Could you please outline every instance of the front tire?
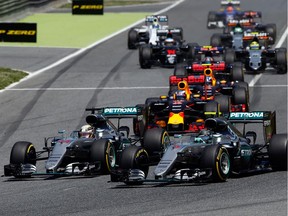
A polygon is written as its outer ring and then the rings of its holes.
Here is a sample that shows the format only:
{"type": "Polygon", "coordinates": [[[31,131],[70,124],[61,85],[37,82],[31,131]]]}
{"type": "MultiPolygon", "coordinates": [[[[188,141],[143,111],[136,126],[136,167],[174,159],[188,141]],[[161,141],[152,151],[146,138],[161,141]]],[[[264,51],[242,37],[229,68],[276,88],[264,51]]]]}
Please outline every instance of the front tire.
{"type": "MultiPolygon", "coordinates": [[[[133,145],[125,149],[124,150],[122,153],[119,164],[119,168],[123,170],[138,169],[143,171],[145,175],[145,179],[147,177],[149,170],[149,156],[146,150],[142,147],[133,145]]],[[[143,183],[144,182],[138,181],[133,182],[127,181],[129,182],[125,182],[125,184],[130,185],[139,185],[143,183]]]]}
{"type": "Polygon", "coordinates": [[[200,160],[200,164],[202,168],[210,168],[212,171],[212,180],[215,182],[222,182],[226,181],[229,176],[231,170],[231,166],[230,157],[228,152],[226,148],[219,146],[221,145],[215,144],[217,145],[212,145],[208,146],[205,148],[200,160]]]}
{"type": "Polygon", "coordinates": [[[287,134],[274,134],[271,139],[268,150],[269,158],[271,165],[271,166],[274,171],[286,171],[287,169],[287,134]]]}
{"type": "Polygon", "coordinates": [[[31,164],[35,166],[36,164],[36,152],[35,148],[31,142],[22,141],[18,141],[20,142],[17,142],[13,145],[10,156],[10,164],[31,164]]]}
{"type": "Polygon", "coordinates": [[[90,149],[90,162],[100,162],[100,170],[101,174],[110,174],[111,170],[115,167],[116,161],[116,151],[114,146],[109,140],[103,139],[98,139],[100,140],[96,140],[92,145],[90,149]]]}

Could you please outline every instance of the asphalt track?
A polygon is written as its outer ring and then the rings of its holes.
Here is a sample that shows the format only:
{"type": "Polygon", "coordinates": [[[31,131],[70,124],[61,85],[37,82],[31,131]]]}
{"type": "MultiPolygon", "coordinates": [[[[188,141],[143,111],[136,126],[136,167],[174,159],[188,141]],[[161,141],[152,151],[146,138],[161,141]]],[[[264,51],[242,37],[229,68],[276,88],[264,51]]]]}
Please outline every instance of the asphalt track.
{"type": "MultiPolygon", "coordinates": [[[[34,179],[26,181],[12,181],[3,177],[0,182],[1,200],[0,215],[134,215],[282,215],[287,215],[287,172],[271,172],[262,174],[257,174],[230,179],[225,183],[211,184],[159,185],[149,184],[141,187],[127,188],[121,184],[107,183],[109,176],[101,176],[94,178],[65,178],[52,180],[34,179]]],[[[173,70],[154,67],[150,70],[143,70],[139,68],[137,51],[131,51],[126,49],[127,31],[70,60],[56,67],[30,79],[0,94],[0,155],[1,159],[0,168],[0,173],[3,173],[3,165],[8,163],[11,148],[14,142],[21,140],[28,140],[33,142],[37,149],[41,149],[43,145],[43,138],[56,134],[59,129],[74,130],[84,123],[85,108],[93,106],[123,106],[141,103],[148,97],[167,93],[168,78],[173,70]]],[[[287,131],[287,75],[278,75],[272,71],[266,71],[250,90],[251,110],[277,110],[277,132],[282,133],[287,131]]],[[[171,26],[183,26],[185,41],[203,44],[208,44],[210,36],[215,31],[206,29],[206,19],[209,10],[219,9],[219,2],[207,0],[197,1],[190,1],[186,1],[168,12],[171,26]]],[[[287,27],[287,4],[286,0],[273,1],[273,8],[270,7],[271,1],[256,0],[242,3],[242,8],[262,11],[264,17],[262,22],[277,23],[278,40],[287,27]]],[[[45,55],[42,59],[43,51],[38,51],[39,60],[34,62],[33,67],[38,68],[50,64],[51,60],[45,55]]],[[[247,74],[245,78],[248,83],[253,79],[254,75],[247,74]]],[[[56,49],[56,55],[66,55],[56,49]]],[[[29,62],[29,57],[24,56],[29,62]]]]}

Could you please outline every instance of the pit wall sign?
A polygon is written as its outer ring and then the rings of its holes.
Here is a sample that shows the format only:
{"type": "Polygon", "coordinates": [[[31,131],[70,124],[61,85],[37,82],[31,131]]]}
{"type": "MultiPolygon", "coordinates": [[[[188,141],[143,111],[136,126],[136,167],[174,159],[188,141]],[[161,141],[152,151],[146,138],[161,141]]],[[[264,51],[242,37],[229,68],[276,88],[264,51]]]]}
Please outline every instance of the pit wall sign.
{"type": "Polygon", "coordinates": [[[75,15],[103,15],[104,7],[104,5],[103,0],[73,0],[72,3],[72,14],[75,15]]]}
{"type": "Polygon", "coordinates": [[[3,23],[0,23],[0,42],[29,42],[36,43],[37,41],[37,24],[35,23],[13,23],[7,22],[3,23]]]}

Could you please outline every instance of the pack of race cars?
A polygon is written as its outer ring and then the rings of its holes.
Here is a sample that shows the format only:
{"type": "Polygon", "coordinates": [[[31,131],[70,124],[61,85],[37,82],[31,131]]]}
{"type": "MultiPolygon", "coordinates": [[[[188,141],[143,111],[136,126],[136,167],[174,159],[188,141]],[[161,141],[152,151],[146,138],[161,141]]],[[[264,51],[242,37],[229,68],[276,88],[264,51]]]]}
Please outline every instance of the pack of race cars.
{"type": "Polygon", "coordinates": [[[182,27],[168,27],[168,15],[147,15],[144,26],[131,28],[128,33],[127,49],[138,49],[140,68],[147,69],[156,66],[172,67],[174,71],[169,78],[169,92],[165,95],[148,98],[141,104],[129,107],[107,107],[85,109],[90,112],[86,118],[87,124],[70,134],[60,131],[58,135],[45,139],[43,150],[36,150],[31,142],[23,141],[16,142],[12,147],[9,164],[4,166],[4,175],[19,178],[38,176],[104,175],[109,173],[112,182],[123,182],[128,185],[137,185],[146,182],[162,182],[171,183],[209,181],[219,182],[226,181],[230,175],[258,171],[287,170],[287,134],[276,134],[276,113],[269,111],[249,111],[249,84],[244,81],[245,71],[261,71],[270,66],[274,67],[279,74],[287,73],[287,48],[272,49],[276,36],[276,26],[272,24],[264,24],[256,22],[256,18],[261,18],[263,13],[256,11],[241,11],[239,1],[222,1],[220,11],[210,11],[208,15],[207,28],[223,28],[223,34],[212,34],[210,46],[199,46],[196,42],[184,44],[182,27]],[[263,143],[256,143],[257,134],[253,131],[245,131],[245,125],[259,123],[263,129],[263,143]],[[121,119],[132,119],[133,135],[131,135],[129,126],[121,125],[121,119]],[[45,170],[41,173],[35,163],[45,159],[45,170]],[[156,166],[153,179],[147,179],[150,166],[156,166]],[[238,125],[244,125],[244,130],[240,132],[238,125]]]}

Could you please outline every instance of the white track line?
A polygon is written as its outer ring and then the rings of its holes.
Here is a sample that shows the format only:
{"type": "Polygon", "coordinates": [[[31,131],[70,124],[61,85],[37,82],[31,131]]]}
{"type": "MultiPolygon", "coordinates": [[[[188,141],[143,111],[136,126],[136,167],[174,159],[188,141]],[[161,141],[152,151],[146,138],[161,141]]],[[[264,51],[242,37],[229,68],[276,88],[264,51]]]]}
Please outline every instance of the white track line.
{"type": "MultiPolygon", "coordinates": [[[[29,73],[29,75],[22,79],[18,82],[12,84],[2,90],[0,90],[0,93],[6,90],[10,89],[18,84],[31,78],[40,74],[61,64],[75,57],[92,48],[122,33],[131,28],[134,26],[138,25],[145,21],[145,18],[142,19],[112,34],[84,48],[82,48],[75,52],[59,60],[54,63],[36,71],[32,73],[29,73]]],[[[165,8],[164,9],[154,13],[155,14],[159,14],[164,13],[175,7],[185,1],[186,0],[180,0],[165,8]]]]}
{"type": "MultiPolygon", "coordinates": [[[[287,36],[288,32],[288,26],[285,31],[276,45],[275,48],[277,48],[281,47],[285,40],[287,36]]],[[[254,77],[249,83],[249,86],[252,87],[254,86],[257,81],[261,78],[262,74],[258,74],[255,76],[254,77]]]]}

